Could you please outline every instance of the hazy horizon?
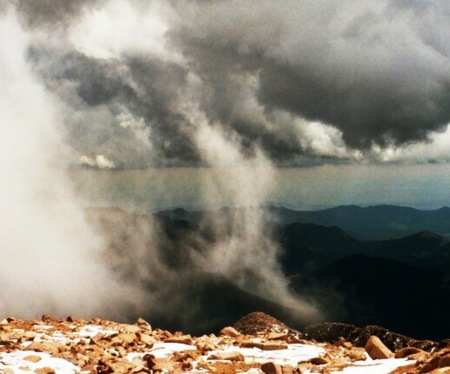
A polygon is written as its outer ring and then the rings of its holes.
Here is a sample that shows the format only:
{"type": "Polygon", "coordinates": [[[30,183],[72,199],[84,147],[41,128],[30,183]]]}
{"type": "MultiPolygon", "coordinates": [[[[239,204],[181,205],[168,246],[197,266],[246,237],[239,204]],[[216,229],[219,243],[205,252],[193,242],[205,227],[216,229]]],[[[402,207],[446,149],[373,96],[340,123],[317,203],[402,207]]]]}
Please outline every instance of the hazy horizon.
{"type": "MultiPolygon", "coordinates": [[[[425,210],[436,209],[450,205],[450,164],[433,164],[429,165],[325,165],[306,168],[275,168],[274,184],[263,205],[282,206],[297,210],[316,210],[329,208],[341,205],[353,205],[366,206],[387,204],[410,207],[425,210]]],[[[84,202],[84,206],[117,206],[126,210],[147,213],[168,209],[183,208],[190,210],[201,210],[236,206],[230,191],[217,194],[212,202],[202,200],[204,189],[214,183],[215,172],[209,168],[170,167],[172,168],[152,168],[140,170],[96,170],[84,169],[70,170],[69,174],[77,193],[84,202]]]]}

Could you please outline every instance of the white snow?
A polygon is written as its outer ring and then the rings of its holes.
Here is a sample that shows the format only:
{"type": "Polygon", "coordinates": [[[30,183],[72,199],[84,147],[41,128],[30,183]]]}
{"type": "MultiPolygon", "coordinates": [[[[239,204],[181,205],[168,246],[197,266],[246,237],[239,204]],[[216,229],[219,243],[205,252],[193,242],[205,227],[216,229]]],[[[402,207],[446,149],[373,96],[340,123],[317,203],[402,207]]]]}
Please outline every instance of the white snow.
{"type": "Polygon", "coordinates": [[[399,367],[409,365],[415,362],[410,360],[404,359],[385,359],[375,360],[369,359],[366,361],[358,361],[352,364],[354,365],[346,368],[342,371],[330,371],[333,372],[347,374],[380,374],[389,373],[399,367]]]}
{"type": "MultiPolygon", "coordinates": [[[[210,342],[217,345],[218,349],[205,353],[201,360],[207,361],[209,356],[223,352],[239,352],[244,356],[246,363],[261,363],[271,362],[281,365],[290,365],[294,367],[300,362],[324,355],[328,351],[323,347],[311,344],[288,344],[287,349],[271,350],[262,350],[258,348],[243,348],[229,344],[221,344],[220,339],[212,337],[210,342]]],[[[49,354],[28,350],[22,351],[18,350],[13,352],[0,352],[0,373],[6,369],[11,369],[15,373],[28,373],[40,368],[49,367],[54,369],[56,373],[68,374],[81,372],[81,368],[64,359],[53,357],[49,354]]],[[[64,344],[71,342],[87,341],[97,335],[110,336],[118,333],[120,331],[93,324],[87,324],[71,332],[62,332],[56,328],[52,331],[51,326],[41,325],[35,329],[34,341],[38,342],[47,341],[57,341],[64,344]]],[[[355,374],[386,374],[401,366],[404,366],[415,362],[407,359],[396,359],[374,360],[367,356],[366,361],[349,362],[347,367],[342,370],[328,368],[330,373],[355,374]]],[[[129,353],[126,357],[131,361],[136,357],[141,357],[149,353],[158,358],[170,357],[171,353],[198,349],[193,345],[175,343],[156,342],[151,349],[141,352],[129,353]]],[[[196,368],[197,364],[193,363],[194,368],[186,373],[195,374],[208,373],[205,369],[196,368]]],[[[263,372],[259,369],[249,369],[246,374],[259,374],[263,372]]],[[[31,342],[23,342],[22,347],[27,345],[31,342]]],[[[17,328],[17,332],[24,331],[17,328]]]]}
{"type": "Polygon", "coordinates": [[[53,357],[46,353],[31,351],[15,351],[10,353],[2,352],[0,354],[0,370],[7,369],[12,369],[15,374],[34,372],[36,369],[40,369],[47,367],[53,368],[58,373],[63,373],[67,374],[80,372],[80,368],[66,360],[53,357]],[[25,359],[32,356],[36,356],[40,358],[40,361],[35,362],[25,359]]]}
{"type": "Polygon", "coordinates": [[[167,357],[171,354],[175,352],[179,352],[189,350],[197,350],[196,346],[177,343],[169,343],[159,342],[154,344],[152,348],[143,353],[130,353],[125,357],[131,361],[136,357],[142,357],[147,354],[151,354],[157,358],[162,358],[167,357]]]}
{"type": "MultiPolygon", "coordinates": [[[[291,365],[295,367],[300,361],[307,361],[311,359],[325,354],[326,350],[321,347],[305,344],[289,344],[287,349],[275,350],[262,350],[258,348],[242,348],[235,346],[225,346],[221,349],[213,350],[203,357],[203,360],[207,360],[208,356],[222,352],[240,352],[245,358],[245,363],[250,363],[254,362],[261,363],[272,362],[281,365],[291,365]]],[[[332,372],[346,374],[386,374],[399,367],[413,363],[414,361],[403,359],[395,359],[373,360],[368,357],[366,361],[348,362],[352,366],[347,367],[342,370],[329,370],[332,372]]],[[[149,352],[157,358],[167,357],[172,353],[177,351],[196,350],[195,346],[173,343],[165,343],[161,342],[155,344],[153,348],[143,353],[132,353],[126,356],[130,361],[137,356],[142,357],[149,352]]],[[[195,368],[185,373],[190,374],[199,374],[208,373],[203,369],[197,369],[195,368]]],[[[259,374],[263,372],[258,369],[250,369],[246,374],[259,374]]],[[[304,373],[310,373],[309,370],[304,373]]]]}

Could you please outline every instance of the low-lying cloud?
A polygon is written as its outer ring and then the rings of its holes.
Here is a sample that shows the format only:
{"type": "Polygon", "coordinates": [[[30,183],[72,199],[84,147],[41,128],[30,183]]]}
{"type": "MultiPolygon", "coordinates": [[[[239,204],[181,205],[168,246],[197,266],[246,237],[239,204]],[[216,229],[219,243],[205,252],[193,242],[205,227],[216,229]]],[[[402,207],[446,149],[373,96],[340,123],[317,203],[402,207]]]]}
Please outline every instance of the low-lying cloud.
{"type": "Polygon", "coordinates": [[[74,196],[59,159],[66,154],[59,120],[61,107],[57,99],[44,90],[37,82],[25,61],[28,38],[22,31],[13,11],[9,10],[0,16],[0,72],[2,79],[0,90],[0,109],[3,135],[0,141],[0,170],[2,177],[0,188],[1,208],[0,212],[2,261],[0,267],[1,293],[0,314],[21,317],[34,317],[42,313],[69,314],[90,317],[102,313],[107,316],[119,318],[138,300],[140,291],[118,283],[102,263],[103,239],[90,228],[85,221],[83,212],[74,196]]]}

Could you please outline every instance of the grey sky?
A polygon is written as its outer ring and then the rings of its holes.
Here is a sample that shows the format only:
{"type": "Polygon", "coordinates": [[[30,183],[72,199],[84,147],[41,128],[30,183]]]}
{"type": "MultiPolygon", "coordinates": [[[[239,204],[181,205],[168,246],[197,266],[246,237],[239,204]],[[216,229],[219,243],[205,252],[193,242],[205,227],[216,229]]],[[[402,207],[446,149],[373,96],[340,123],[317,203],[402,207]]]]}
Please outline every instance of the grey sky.
{"type": "Polygon", "coordinates": [[[28,57],[36,75],[66,106],[65,123],[68,141],[74,151],[73,158],[85,157],[94,164],[99,154],[118,167],[144,167],[150,165],[208,163],[198,145],[198,116],[233,141],[245,157],[252,158],[260,150],[275,163],[293,163],[316,157],[330,162],[359,160],[448,160],[446,148],[450,137],[446,132],[450,117],[450,68],[448,40],[450,36],[450,4],[446,1],[306,1],[301,0],[263,1],[143,1],[111,0],[85,1],[46,1],[18,0],[15,6],[23,24],[32,35],[28,57]]]}

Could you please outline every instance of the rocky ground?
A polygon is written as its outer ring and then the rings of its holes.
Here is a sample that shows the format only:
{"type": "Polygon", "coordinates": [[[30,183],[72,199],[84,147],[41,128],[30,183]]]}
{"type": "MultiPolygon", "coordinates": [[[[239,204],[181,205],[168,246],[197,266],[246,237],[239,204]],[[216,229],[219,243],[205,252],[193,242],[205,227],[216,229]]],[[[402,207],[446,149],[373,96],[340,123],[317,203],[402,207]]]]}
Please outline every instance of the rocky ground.
{"type": "Polygon", "coordinates": [[[220,333],[195,337],[178,332],[170,332],[154,328],[144,320],[140,319],[134,324],[124,324],[98,319],[88,321],[73,318],[59,319],[44,315],[41,320],[21,320],[10,318],[0,321],[0,373],[35,373],[39,374],[66,373],[247,373],[287,374],[294,373],[391,373],[395,374],[418,373],[450,373],[450,345],[445,342],[418,341],[375,326],[360,328],[349,325],[332,323],[309,326],[303,333],[292,329],[265,313],[256,312],[245,316],[232,326],[224,327],[220,333]]]}

